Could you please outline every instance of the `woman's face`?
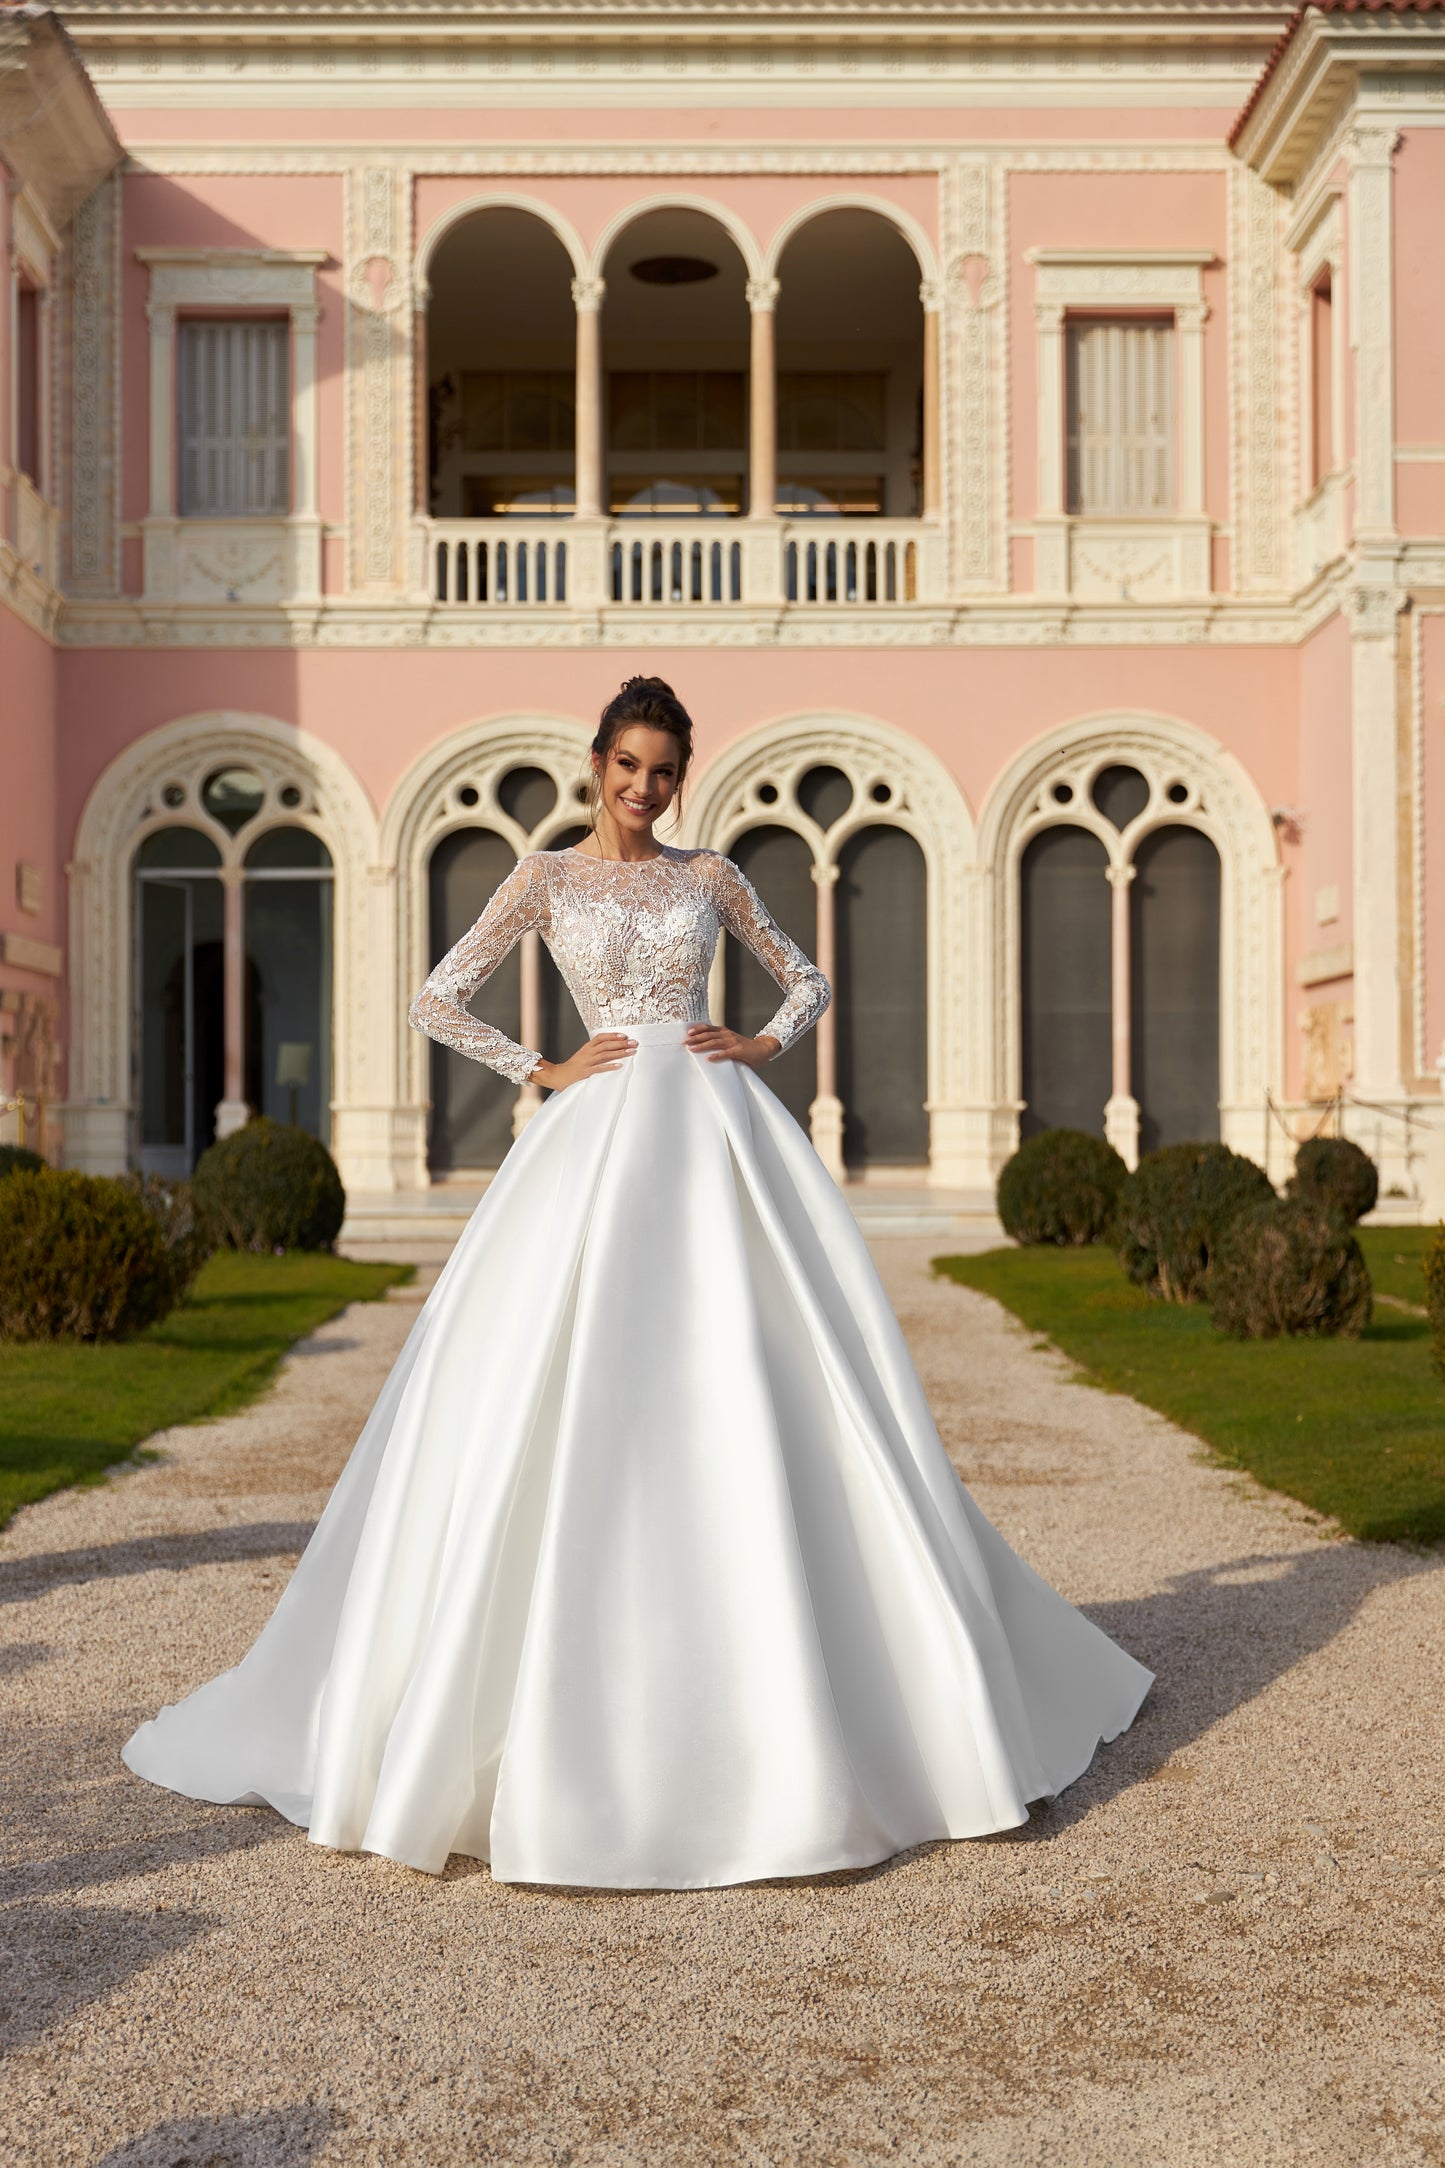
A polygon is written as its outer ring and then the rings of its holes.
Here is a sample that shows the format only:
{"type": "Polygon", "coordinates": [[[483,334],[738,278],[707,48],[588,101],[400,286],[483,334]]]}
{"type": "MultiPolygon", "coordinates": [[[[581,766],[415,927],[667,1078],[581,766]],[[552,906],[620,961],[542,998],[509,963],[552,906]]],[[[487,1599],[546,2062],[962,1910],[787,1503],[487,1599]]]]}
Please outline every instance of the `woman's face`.
{"type": "MultiPolygon", "coordinates": [[[[625,726],[614,739],[601,772],[601,804],[620,832],[638,836],[646,834],[675,798],[679,784],[680,753],[678,743],[670,733],[639,724],[625,726]]],[[[594,770],[600,769],[597,756],[593,755],[594,770]]]]}

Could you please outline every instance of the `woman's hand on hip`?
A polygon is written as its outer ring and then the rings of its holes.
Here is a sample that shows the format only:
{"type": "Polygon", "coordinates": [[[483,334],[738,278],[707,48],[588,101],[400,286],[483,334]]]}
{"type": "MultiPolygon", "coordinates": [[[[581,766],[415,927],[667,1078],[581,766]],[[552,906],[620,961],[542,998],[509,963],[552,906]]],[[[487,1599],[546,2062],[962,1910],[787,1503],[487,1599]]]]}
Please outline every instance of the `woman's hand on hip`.
{"type": "Polygon", "coordinates": [[[529,1080],[554,1092],[599,1073],[621,1067],[625,1059],[635,1052],[637,1042],[621,1032],[609,1032],[590,1037],[566,1062],[554,1063],[543,1060],[531,1073],[529,1080]]]}
{"type": "Polygon", "coordinates": [[[704,1055],[711,1061],[732,1061],[759,1070],[781,1051],[781,1042],[771,1034],[748,1037],[719,1024],[698,1023],[689,1027],[685,1042],[689,1050],[704,1055]]]}

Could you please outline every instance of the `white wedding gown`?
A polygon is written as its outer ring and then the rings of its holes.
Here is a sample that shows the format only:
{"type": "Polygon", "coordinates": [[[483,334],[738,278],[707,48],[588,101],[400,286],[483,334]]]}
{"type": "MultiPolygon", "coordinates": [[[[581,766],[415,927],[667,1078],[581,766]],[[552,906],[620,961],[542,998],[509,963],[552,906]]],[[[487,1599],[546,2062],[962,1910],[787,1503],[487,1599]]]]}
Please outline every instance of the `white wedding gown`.
{"type": "Polygon", "coordinates": [[[827,1006],[828,988],[726,857],[674,848],[631,868],[572,850],[525,857],[412,1006],[419,1027],[521,1082],[538,1061],[463,1006],[525,929],[541,930],[591,1030],[626,1028],[639,1044],[627,1061],[550,1097],[507,1155],[423,1308],[274,1616],[240,1664],[137,1730],[123,1756],[138,1775],[205,1801],[271,1805],[323,1843],[439,1872],[452,1852],[482,1858],[501,1881],[621,1887],[705,1887],[863,1866],[928,1839],[982,1836],[1026,1821],[1028,1802],[1061,1790],[1135,1717],[1152,1675],[1042,1582],[976,1509],[944,1453],[905,1342],[849,1208],[798,1126],[752,1070],[688,1052],[686,1024],[705,1019],[708,969],[722,925],[747,942],[786,991],[770,1030],[786,1045],[827,1006]]]}

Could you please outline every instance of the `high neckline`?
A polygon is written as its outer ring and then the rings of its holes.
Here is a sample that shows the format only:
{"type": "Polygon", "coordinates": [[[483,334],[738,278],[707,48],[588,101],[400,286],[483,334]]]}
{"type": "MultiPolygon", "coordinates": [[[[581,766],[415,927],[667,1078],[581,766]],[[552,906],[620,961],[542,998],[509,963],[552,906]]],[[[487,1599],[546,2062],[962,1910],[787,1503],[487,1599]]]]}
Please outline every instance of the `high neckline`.
{"type": "Polygon", "coordinates": [[[565,851],[569,854],[583,857],[587,862],[596,863],[600,865],[634,867],[653,864],[666,859],[668,855],[668,847],[660,846],[657,852],[644,859],[639,860],[613,859],[585,852],[577,846],[565,846],[565,851]]]}

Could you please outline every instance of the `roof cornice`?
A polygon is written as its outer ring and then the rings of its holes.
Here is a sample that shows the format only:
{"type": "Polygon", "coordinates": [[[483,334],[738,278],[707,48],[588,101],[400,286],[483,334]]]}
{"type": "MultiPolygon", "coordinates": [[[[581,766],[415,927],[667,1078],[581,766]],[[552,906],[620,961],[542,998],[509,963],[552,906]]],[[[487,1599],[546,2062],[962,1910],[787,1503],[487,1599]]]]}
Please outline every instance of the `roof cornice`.
{"type": "Polygon", "coordinates": [[[52,8],[11,2],[0,9],[0,158],[35,199],[52,229],[58,231],[122,158],[122,148],[73,42],[52,8]]]}
{"type": "Polygon", "coordinates": [[[1445,76],[1445,0],[1392,0],[1390,5],[1342,5],[1339,0],[1310,0],[1296,12],[1230,135],[1235,152],[1274,186],[1294,187],[1359,99],[1364,79],[1389,75],[1392,95],[1398,95],[1402,80],[1445,76]]]}

